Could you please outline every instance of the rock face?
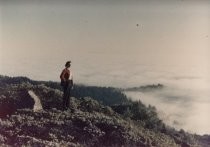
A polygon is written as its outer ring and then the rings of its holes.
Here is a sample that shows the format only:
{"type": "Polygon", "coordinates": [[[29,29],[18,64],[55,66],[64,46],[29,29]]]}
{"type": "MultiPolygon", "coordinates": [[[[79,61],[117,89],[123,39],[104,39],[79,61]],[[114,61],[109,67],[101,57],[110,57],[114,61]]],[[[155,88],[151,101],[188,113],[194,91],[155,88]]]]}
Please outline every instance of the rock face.
{"type": "MultiPolygon", "coordinates": [[[[94,147],[116,147],[120,146],[129,147],[147,147],[151,146],[166,147],[170,147],[183,146],[181,147],[199,146],[199,142],[193,137],[196,137],[183,131],[179,132],[165,127],[161,130],[147,127],[145,126],[153,126],[149,117],[156,118],[153,114],[153,108],[148,109],[142,104],[134,103],[126,105],[119,105],[111,107],[102,104],[90,97],[71,97],[70,104],[70,109],[66,111],[61,111],[62,101],[62,92],[57,89],[51,88],[43,84],[35,84],[28,82],[28,78],[24,78],[24,82],[20,82],[16,78],[15,83],[11,80],[3,83],[0,76],[0,144],[3,146],[65,146],[79,147],[83,146],[94,147]],[[139,110],[145,111],[145,113],[139,113],[139,110]],[[134,115],[134,111],[138,112],[134,115]],[[130,109],[130,107],[134,108],[136,109],[130,109]],[[144,116],[137,116],[144,114],[144,116]],[[126,110],[129,108],[130,111],[126,110]]],[[[205,145],[208,143],[204,143],[201,145],[205,145]]],[[[151,121],[155,123],[157,121],[151,121]]],[[[201,136],[197,136],[198,139],[201,136]]]]}

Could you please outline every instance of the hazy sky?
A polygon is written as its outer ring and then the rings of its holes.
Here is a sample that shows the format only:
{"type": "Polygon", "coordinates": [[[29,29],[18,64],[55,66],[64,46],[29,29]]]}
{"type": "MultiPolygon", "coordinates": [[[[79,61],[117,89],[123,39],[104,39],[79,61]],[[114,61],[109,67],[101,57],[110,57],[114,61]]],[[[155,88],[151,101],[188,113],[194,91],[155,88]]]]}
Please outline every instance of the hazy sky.
{"type": "Polygon", "coordinates": [[[0,24],[1,29],[0,68],[1,74],[16,75],[21,75],[21,72],[27,72],[32,67],[38,70],[53,70],[49,73],[55,74],[50,79],[57,76],[55,70],[58,70],[60,65],[63,65],[65,61],[70,59],[74,62],[73,67],[78,71],[90,68],[114,66],[118,66],[121,64],[126,64],[167,65],[171,66],[184,65],[189,66],[193,65],[202,67],[203,72],[208,72],[210,49],[209,41],[210,33],[210,1],[176,0],[169,0],[165,1],[155,0],[133,0],[129,1],[121,0],[110,0],[106,1],[98,0],[84,0],[54,1],[56,0],[42,1],[38,0],[34,1],[27,0],[13,1],[14,0],[6,1],[2,0],[0,10],[1,15],[0,24]],[[24,69],[21,65],[25,66],[24,69]]]}

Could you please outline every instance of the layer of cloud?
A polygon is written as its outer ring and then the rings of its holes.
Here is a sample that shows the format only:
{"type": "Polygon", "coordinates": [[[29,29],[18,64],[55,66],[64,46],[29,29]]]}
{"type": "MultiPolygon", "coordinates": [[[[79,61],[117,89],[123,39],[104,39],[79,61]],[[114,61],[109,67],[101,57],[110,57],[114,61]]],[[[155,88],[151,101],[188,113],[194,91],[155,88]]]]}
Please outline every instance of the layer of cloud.
{"type": "Polygon", "coordinates": [[[209,96],[210,98],[210,93],[198,90],[196,91],[189,88],[184,89],[167,87],[167,88],[162,89],[162,90],[149,93],[133,92],[127,92],[126,94],[131,98],[134,100],[140,100],[147,105],[152,105],[156,106],[159,115],[162,120],[167,124],[178,129],[183,129],[187,131],[192,133],[203,134],[210,134],[210,129],[209,125],[210,119],[208,115],[209,115],[210,109],[210,101],[209,96]]]}

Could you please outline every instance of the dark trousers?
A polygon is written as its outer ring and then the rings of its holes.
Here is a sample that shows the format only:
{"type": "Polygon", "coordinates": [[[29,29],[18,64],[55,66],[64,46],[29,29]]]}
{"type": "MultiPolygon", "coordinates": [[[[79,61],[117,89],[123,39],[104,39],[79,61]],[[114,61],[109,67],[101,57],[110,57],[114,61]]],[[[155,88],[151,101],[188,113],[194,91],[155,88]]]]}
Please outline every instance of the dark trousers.
{"type": "Polygon", "coordinates": [[[72,85],[68,82],[66,82],[63,86],[63,93],[64,91],[63,96],[63,109],[68,109],[70,100],[72,85]]]}

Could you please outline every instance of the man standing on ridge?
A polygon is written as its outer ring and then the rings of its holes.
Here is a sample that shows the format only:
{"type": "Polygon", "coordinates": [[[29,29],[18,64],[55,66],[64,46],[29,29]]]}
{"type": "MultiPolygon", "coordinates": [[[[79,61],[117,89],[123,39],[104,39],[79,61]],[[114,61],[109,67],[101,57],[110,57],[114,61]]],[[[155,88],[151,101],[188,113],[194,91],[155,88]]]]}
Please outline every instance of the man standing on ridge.
{"type": "Polygon", "coordinates": [[[72,73],[69,69],[71,65],[71,61],[67,61],[65,65],[65,67],[60,75],[61,83],[61,85],[63,89],[63,110],[67,110],[69,108],[69,104],[70,100],[71,90],[73,87],[73,77],[72,73]]]}

